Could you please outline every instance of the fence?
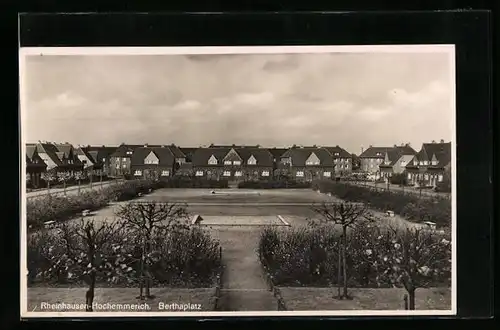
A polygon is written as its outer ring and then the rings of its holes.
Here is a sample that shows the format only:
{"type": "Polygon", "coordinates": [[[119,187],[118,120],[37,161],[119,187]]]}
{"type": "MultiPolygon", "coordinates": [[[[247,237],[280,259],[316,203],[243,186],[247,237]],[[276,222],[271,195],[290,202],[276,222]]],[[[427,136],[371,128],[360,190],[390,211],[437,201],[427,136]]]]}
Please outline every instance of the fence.
{"type": "Polygon", "coordinates": [[[451,193],[440,192],[436,192],[423,189],[416,189],[411,187],[407,187],[398,185],[383,183],[376,183],[368,181],[343,181],[346,183],[359,186],[362,186],[375,191],[390,191],[397,192],[403,194],[407,194],[416,195],[422,198],[433,198],[437,197],[440,198],[451,199],[451,193]]]}

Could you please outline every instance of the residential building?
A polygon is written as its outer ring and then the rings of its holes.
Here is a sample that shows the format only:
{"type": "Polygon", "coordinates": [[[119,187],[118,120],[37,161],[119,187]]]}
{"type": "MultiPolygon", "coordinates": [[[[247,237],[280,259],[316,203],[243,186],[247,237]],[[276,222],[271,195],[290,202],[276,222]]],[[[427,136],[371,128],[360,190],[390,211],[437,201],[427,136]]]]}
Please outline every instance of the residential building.
{"type": "Polygon", "coordinates": [[[103,175],[110,175],[111,169],[111,155],[117,150],[118,146],[92,146],[88,145],[88,146],[81,148],[92,157],[96,166],[101,169],[103,175]]]}
{"type": "Polygon", "coordinates": [[[163,146],[156,147],[143,146],[134,149],[130,161],[130,168],[133,178],[149,179],[152,180],[167,179],[173,176],[174,174],[176,162],[176,156],[171,148],[163,146]]]}
{"type": "Polygon", "coordinates": [[[380,176],[384,178],[386,182],[395,174],[403,174],[405,170],[407,164],[409,164],[417,152],[407,144],[406,145],[398,146],[394,145],[394,147],[388,150],[385,154],[384,160],[379,166],[380,172],[380,176]]]}
{"type": "Polygon", "coordinates": [[[272,179],[273,175],[273,156],[267,149],[253,146],[234,146],[229,147],[223,146],[211,146],[207,148],[200,148],[196,150],[193,156],[193,166],[196,177],[203,177],[216,180],[225,179],[232,181],[257,180],[262,180],[272,179]]]}
{"type": "Polygon", "coordinates": [[[342,176],[351,173],[353,169],[352,156],[349,152],[342,148],[338,146],[332,147],[323,147],[332,155],[335,167],[335,172],[336,176],[342,176]]]}
{"type": "Polygon", "coordinates": [[[47,166],[45,171],[57,174],[65,173],[70,175],[83,170],[83,165],[77,156],[75,155],[73,146],[68,143],[62,143],[62,144],[46,142],[41,142],[34,144],[27,144],[27,147],[34,146],[39,156],[47,166]]]}
{"type": "Polygon", "coordinates": [[[75,154],[83,165],[83,169],[86,173],[93,174],[102,169],[102,163],[98,161],[98,159],[94,157],[91,153],[84,148],[80,146],[74,148],[75,154]]]}
{"type": "Polygon", "coordinates": [[[42,174],[47,170],[47,165],[39,155],[37,151],[36,145],[32,144],[26,146],[26,179],[28,186],[35,188],[39,188],[41,184],[42,174]]]}
{"type": "Polygon", "coordinates": [[[359,156],[360,162],[360,167],[361,171],[366,173],[375,174],[378,178],[379,170],[379,165],[384,162],[385,156],[387,151],[391,149],[391,147],[374,147],[370,145],[368,149],[364,150],[359,156]]]}
{"type": "Polygon", "coordinates": [[[185,159],[186,163],[192,163],[193,157],[194,152],[199,148],[186,147],[188,148],[181,147],[180,150],[185,156],[185,159]]]}
{"type": "Polygon", "coordinates": [[[451,181],[451,142],[445,142],[442,140],[438,143],[434,141],[430,143],[424,143],[419,151],[410,161],[406,168],[406,174],[409,183],[418,186],[436,186],[438,182],[441,182],[447,178],[451,181]]]}
{"type": "Polygon", "coordinates": [[[276,175],[279,178],[284,177],[300,181],[311,181],[317,179],[332,179],[335,175],[335,167],[333,155],[324,148],[320,147],[297,147],[295,146],[286,151],[281,157],[281,158],[276,175]]]}

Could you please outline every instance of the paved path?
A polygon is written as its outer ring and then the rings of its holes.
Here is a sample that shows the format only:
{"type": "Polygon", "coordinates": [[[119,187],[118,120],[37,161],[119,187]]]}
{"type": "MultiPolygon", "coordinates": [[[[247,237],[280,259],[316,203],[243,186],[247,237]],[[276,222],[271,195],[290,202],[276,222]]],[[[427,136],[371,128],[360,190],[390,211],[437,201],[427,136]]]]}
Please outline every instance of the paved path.
{"type": "MultiPolygon", "coordinates": [[[[50,192],[50,195],[59,195],[64,194],[64,188],[51,188],[50,191],[45,189],[29,192],[26,193],[27,198],[40,197],[48,195],[50,192]]],[[[105,181],[103,182],[96,182],[92,183],[92,188],[90,184],[80,185],[80,192],[88,191],[91,190],[98,189],[117,183],[117,181],[105,181]]],[[[72,186],[66,188],[66,195],[77,195],[79,192],[78,186],[72,186]]]]}
{"type": "Polygon", "coordinates": [[[270,311],[277,310],[277,301],[268,287],[267,282],[258,258],[257,251],[258,241],[260,230],[255,227],[235,228],[234,227],[213,229],[213,234],[219,238],[222,248],[222,260],[224,267],[221,295],[219,309],[225,311],[270,311]]]}

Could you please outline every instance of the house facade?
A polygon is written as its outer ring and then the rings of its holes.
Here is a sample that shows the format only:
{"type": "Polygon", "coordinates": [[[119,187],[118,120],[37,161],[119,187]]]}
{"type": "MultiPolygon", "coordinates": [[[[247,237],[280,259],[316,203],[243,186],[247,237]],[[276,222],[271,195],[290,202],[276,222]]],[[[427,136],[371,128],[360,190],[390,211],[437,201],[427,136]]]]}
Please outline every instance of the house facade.
{"type": "Polygon", "coordinates": [[[320,179],[332,179],[335,175],[335,167],[333,155],[324,148],[319,147],[292,147],[282,155],[275,174],[275,177],[280,178],[287,178],[299,181],[310,181],[320,179]]]}
{"type": "Polygon", "coordinates": [[[378,177],[379,171],[379,165],[383,163],[385,158],[386,152],[392,148],[388,147],[375,147],[371,146],[365,150],[359,155],[360,165],[360,170],[365,173],[374,174],[378,177]]]}
{"type": "Polygon", "coordinates": [[[440,182],[446,179],[451,179],[451,142],[444,142],[442,139],[440,142],[424,143],[419,151],[410,161],[406,168],[407,181],[411,184],[417,186],[430,186],[435,187],[440,182]]]}
{"type": "Polygon", "coordinates": [[[242,147],[238,146],[230,147],[222,146],[218,147],[213,146],[206,148],[200,148],[195,151],[193,155],[193,167],[195,177],[203,177],[208,179],[217,180],[223,179],[231,181],[266,180],[272,179],[273,175],[273,156],[266,148],[252,147],[242,147]]]}
{"type": "Polygon", "coordinates": [[[338,146],[332,147],[323,147],[332,155],[335,167],[335,172],[336,176],[341,176],[346,175],[352,173],[353,169],[352,155],[348,151],[338,146]]]}
{"type": "Polygon", "coordinates": [[[99,169],[98,174],[109,175],[110,175],[111,165],[111,155],[116,151],[118,147],[114,146],[93,146],[87,145],[89,146],[82,147],[83,151],[88,154],[92,158],[97,169],[99,169]]]}
{"type": "Polygon", "coordinates": [[[26,179],[28,186],[35,188],[40,187],[42,178],[42,174],[47,170],[47,165],[39,155],[36,148],[36,145],[26,145],[26,179]]]}
{"type": "Polygon", "coordinates": [[[115,177],[119,177],[129,175],[131,175],[131,161],[133,153],[136,148],[141,147],[138,145],[129,145],[121,144],[110,156],[110,161],[109,172],[110,176],[115,177]]]}
{"type": "Polygon", "coordinates": [[[386,182],[389,181],[392,176],[396,174],[404,174],[406,167],[411,161],[417,152],[407,144],[402,146],[396,146],[386,151],[384,161],[379,165],[380,175],[386,182]]]}
{"type": "Polygon", "coordinates": [[[169,147],[155,147],[143,146],[135,149],[130,160],[130,168],[133,178],[141,179],[156,180],[167,179],[173,176],[175,171],[176,157],[169,147]]]}

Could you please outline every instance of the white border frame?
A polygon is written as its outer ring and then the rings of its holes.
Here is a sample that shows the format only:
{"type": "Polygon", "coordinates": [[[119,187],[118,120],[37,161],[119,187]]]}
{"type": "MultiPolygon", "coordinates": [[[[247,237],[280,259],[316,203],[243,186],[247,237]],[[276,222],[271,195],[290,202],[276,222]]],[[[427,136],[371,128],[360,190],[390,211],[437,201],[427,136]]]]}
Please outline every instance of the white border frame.
{"type": "Polygon", "coordinates": [[[457,250],[456,221],[456,88],[455,45],[402,45],[352,46],[267,46],[235,47],[43,47],[19,48],[20,100],[21,152],[20,169],[21,186],[20,247],[20,268],[21,280],[20,295],[21,306],[20,314],[22,318],[79,317],[90,317],[94,318],[107,317],[222,317],[231,316],[235,317],[302,316],[339,316],[343,317],[350,316],[445,316],[456,315],[457,311],[456,296],[457,250]],[[303,53],[435,53],[438,52],[448,53],[449,57],[451,90],[450,97],[450,105],[453,110],[451,125],[452,131],[452,193],[451,197],[452,209],[452,270],[451,293],[451,310],[362,310],[314,311],[270,311],[248,312],[92,312],[31,312],[27,310],[27,280],[25,275],[27,271],[26,248],[26,175],[25,171],[26,161],[24,156],[26,152],[24,126],[22,121],[26,116],[26,96],[23,88],[26,77],[25,58],[29,56],[84,55],[120,55],[124,56],[157,55],[234,54],[280,54],[303,53]]]}

